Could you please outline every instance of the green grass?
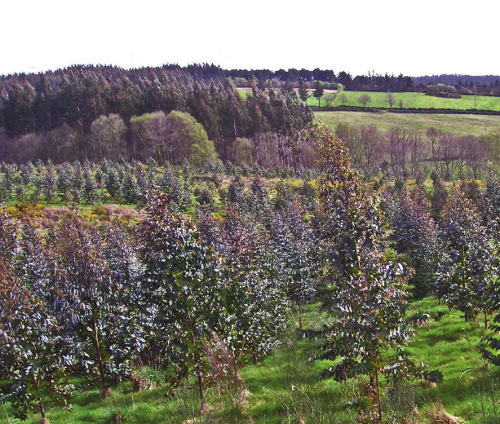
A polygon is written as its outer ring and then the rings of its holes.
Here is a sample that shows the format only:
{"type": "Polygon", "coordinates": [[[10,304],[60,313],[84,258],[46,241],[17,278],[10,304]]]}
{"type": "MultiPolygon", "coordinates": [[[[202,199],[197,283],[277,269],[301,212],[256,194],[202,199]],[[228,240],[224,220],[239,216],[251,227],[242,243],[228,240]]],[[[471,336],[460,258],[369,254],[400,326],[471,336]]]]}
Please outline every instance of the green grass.
{"type": "MultiPolygon", "coordinates": [[[[166,386],[135,393],[131,382],[125,382],[112,389],[112,397],[105,399],[100,398],[98,388],[76,379],[78,389],[72,401],[73,409],[51,408],[47,415],[51,423],[156,423],[160,424],[203,423],[252,423],[275,424],[304,422],[308,424],[357,423],[357,413],[344,407],[346,401],[353,400],[364,380],[360,379],[341,384],[334,381],[321,379],[321,373],[331,362],[309,362],[308,358],[316,354],[320,341],[298,340],[292,330],[283,339],[283,346],[256,365],[248,365],[240,370],[245,386],[237,390],[219,390],[215,387],[207,389],[207,397],[211,410],[199,420],[199,403],[195,380],[190,380],[175,391],[166,386]]],[[[431,388],[419,382],[411,382],[390,388],[382,378],[385,423],[401,423],[404,415],[408,416],[416,406],[420,423],[431,423],[430,414],[442,405],[447,412],[464,419],[468,424],[500,423],[500,371],[482,361],[478,348],[481,338],[487,333],[482,323],[464,321],[459,312],[451,311],[431,298],[411,302],[408,315],[421,311],[436,316],[439,311],[446,312],[440,320],[431,319],[428,324],[418,327],[414,339],[407,349],[412,360],[425,362],[432,369],[439,369],[444,375],[443,382],[431,388]]],[[[304,315],[306,326],[319,328],[327,317],[316,310],[318,305],[310,305],[304,315]]],[[[0,405],[0,423],[16,423],[11,406],[7,404],[5,409],[0,405]]],[[[27,424],[39,423],[39,417],[31,414],[27,424]]]]}
{"type": "Polygon", "coordinates": [[[408,352],[414,360],[420,360],[427,364],[431,369],[439,369],[444,375],[443,381],[436,387],[417,391],[422,411],[430,410],[436,403],[442,403],[446,411],[453,415],[462,417],[471,423],[480,423],[485,422],[487,410],[495,406],[491,401],[491,396],[500,383],[500,372],[482,360],[479,350],[481,338],[487,333],[482,322],[466,322],[459,311],[449,311],[444,305],[439,305],[432,298],[412,303],[410,313],[421,311],[436,316],[438,311],[446,312],[441,320],[430,319],[428,326],[419,327],[418,332],[408,348],[408,352]],[[485,402],[482,408],[480,400],[481,396],[485,402]]]}
{"type": "Polygon", "coordinates": [[[334,130],[339,123],[345,123],[356,127],[361,125],[378,127],[382,132],[394,127],[398,127],[410,131],[418,131],[424,133],[430,126],[443,131],[459,135],[472,135],[479,136],[500,128],[500,116],[466,114],[462,115],[446,114],[421,114],[415,113],[402,114],[386,112],[344,112],[323,111],[319,112],[315,112],[315,117],[322,121],[328,126],[334,130]]]}
{"type": "MultiPolygon", "coordinates": [[[[406,92],[402,93],[393,93],[395,101],[393,108],[437,109],[478,110],[485,110],[500,111],[500,97],[486,96],[462,95],[461,99],[452,99],[429,96],[423,93],[417,92],[406,92]]],[[[388,94],[383,92],[342,91],[336,94],[334,102],[328,100],[333,96],[327,92],[321,99],[321,107],[356,106],[363,106],[358,100],[362,94],[367,94],[371,100],[365,107],[388,109],[389,105],[386,100],[388,94]],[[341,99],[341,95],[345,95],[347,101],[342,103],[341,99]]],[[[306,103],[311,106],[319,106],[318,99],[312,96],[312,92],[306,103]]],[[[239,88],[238,91],[243,98],[247,97],[251,90],[239,88]]]]}
{"type": "MultiPolygon", "coordinates": [[[[408,92],[402,93],[393,93],[395,100],[394,108],[405,108],[428,109],[450,109],[467,110],[472,109],[500,111],[500,97],[484,96],[464,95],[459,99],[452,99],[429,96],[423,93],[408,92]]],[[[386,100],[388,93],[379,92],[342,91],[338,93],[333,102],[327,102],[323,99],[321,102],[321,107],[330,106],[335,107],[344,105],[349,106],[363,106],[358,100],[362,94],[367,94],[371,100],[366,106],[376,108],[390,108],[386,100]],[[347,102],[343,103],[341,101],[342,93],[347,98],[347,102]]],[[[318,106],[318,99],[311,96],[306,102],[312,106],[318,106]]]]}
{"type": "MultiPolygon", "coordinates": [[[[315,111],[315,116],[333,129],[341,122],[356,126],[377,126],[383,131],[396,127],[412,131],[424,132],[430,127],[458,135],[473,135],[478,136],[483,135],[492,130],[500,129],[500,116],[469,114],[448,114],[392,113],[388,111],[370,112],[322,111],[315,111]]],[[[404,108],[431,109],[456,109],[460,110],[479,109],[500,111],[500,97],[466,95],[459,99],[449,99],[427,96],[423,93],[405,92],[407,93],[394,93],[397,109],[401,101],[404,108]]],[[[320,102],[322,106],[341,106],[340,97],[344,93],[348,99],[347,106],[362,106],[357,100],[362,94],[368,94],[372,100],[367,106],[377,108],[389,108],[386,99],[387,93],[371,92],[354,92],[345,91],[338,93],[334,102],[328,104],[324,99],[320,102]]],[[[307,102],[310,106],[318,106],[318,100],[311,96],[307,102]]],[[[242,96],[246,96],[248,91],[239,90],[242,96]]]]}

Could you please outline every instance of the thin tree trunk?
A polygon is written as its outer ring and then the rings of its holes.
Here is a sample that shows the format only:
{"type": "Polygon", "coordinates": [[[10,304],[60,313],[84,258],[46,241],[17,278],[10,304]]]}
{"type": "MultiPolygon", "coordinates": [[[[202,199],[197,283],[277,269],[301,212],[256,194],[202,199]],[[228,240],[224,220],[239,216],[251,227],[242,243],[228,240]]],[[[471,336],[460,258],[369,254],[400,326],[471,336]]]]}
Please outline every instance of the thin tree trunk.
{"type": "Polygon", "coordinates": [[[103,395],[106,396],[108,395],[108,389],[105,377],[104,367],[103,362],[101,350],[99,342],[98,332],[97,325],[95,317],[93,317],[93,326],[94,332],[93,339],[97,357],[98,365],[100,376],[101,382],[103,389],[103,395]]]}
{"type": "Polygon", "coordinates": [[[235,354],[233,350],[232,355],[233,364],[234,374],[234,380],[235,384],[237,384],[241,382],[241,378],[238,371],[237,359],[235,354]]]}
{"type": "MultiPolygon", "coordinates": [[[[41,397],[40,396],[37,400],[38,406],[40,412],[41,418],[41,423],[44,424],[48,423],[48,419],[47,421],[46,416],[44,405],[43,405],[41,397]]],[[[34,385],[37,391],[38,393],[40,389],[38,380],[34,377],[33,378],[34,385]]]]}
{"type": "MultiPolygon", "coordinates": [[[[203,387],[203,375],[201,370],[200,357],[198,353],[195,353],[194,358],[195,358],[196,368],[198,383],[200,399],[200,404],[201,412],[202,414],[206,412],[207,408],[204,392],[203,387]]],[[[193,337],[193,344],[194,342],[194,335],[193,337]]]]}
{"type": "Polygon", "coordinates": [[[46,418],[45,410],[42,402],[40,398],[38,402],[39,403],[39,407],[41,416],[41,423],[44,424],[48,423],[48,421],[46,418]]]}
{"type": "Polygon", "coordinates": [[[203,377],[200,360],[201,361],[200,356],[196,348],[195,330],[190,316],[188,316],[189,324],[191,332],[191,340],[194,347],[194,353],[195,367],[197,376],[199,392],[200,400],[200,410],[201,414],[205,413],[207,409],[207,405],[206,402],[203,387],[203,377]]]}
{"type": "Polygon", "coordinates": [[[379,423],[382,424],[383,424],[382,412],[381,405],[380,394],[380,390],[378,374],[378,367],[375,372],[376,388],[377,403],[378,409],[379,423]]]}

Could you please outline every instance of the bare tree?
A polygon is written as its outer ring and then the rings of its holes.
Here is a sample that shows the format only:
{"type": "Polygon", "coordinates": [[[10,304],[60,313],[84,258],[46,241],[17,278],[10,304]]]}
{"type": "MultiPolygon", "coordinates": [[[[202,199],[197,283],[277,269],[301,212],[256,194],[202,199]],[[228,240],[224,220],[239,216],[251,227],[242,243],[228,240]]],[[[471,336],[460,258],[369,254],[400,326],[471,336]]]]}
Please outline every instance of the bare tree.
{"type": "Polygon", "coordinates": [[[438,140],[440,156],[437,159],[436,157],[438,169],[440,169],[440,173],[445,179],[450,180],[453,176],[459,165],[458,159],[461,159],[458,150],[458,144],[456,138],[452,134],[446,133],[442,133],[438,140]]]}
{"type": "Polygon", "coordinates": [[[385,134],[386,141],[386,145],[390,158],[390,166],[395,177],[400,178],[405,177],[407,173],[406,165],[409,147],[407,141],[407,135],[406,131],[396,128],[392,128],[385,134]]]}
{"type": "Polygon", "coordinates": [[[467,167],[470,171],[471,175],[470,176],[474,179],[480,178],[485,166],[486,159],[485,154],[486,151],[485,146],[478,138],[472,135],[460,138],[460,155],[463,159],[467,167]]]}
{"type": "Polygon", "coordinates": [[[110,114],[108,115],[102,115],[92,122],[90,129],[90,144],[92,152],[92,157],[99,159],[105,158],[117,160],[119,156],[125,154],[124,136],[127,129],[123,119],[117,114],[110,114]]]}
{"type": "Polygon", "coordinates": [[[371,176],[376,174],[383,157],[382,141],[382,137],[376,126],[361,126],[359,130],[359,145],[360,149],[359,160],[359,169],[367,176],[371,176]]]}
{"type": "Polygon", "coordinates": [[[363,94],[358,98],[358,102],[362,104],[365,108],[366,104],[371,102],[371,97],[367,94],[363,94]]]}
{"type": "Polygon", "coordinates": [[[407,134],[409,170],[411,176],[417,179],[423,179],[427,172],[424,161],[428,159],[430,151],[429,146],[424,142],[420,133],[416,132],[412,132],[407,134]]]}
{"type": "Polygon", "coordinates": [[[388,92],[386,96],[385,102],[389,103],[390,109],[392,109],[396,102],[396,100],[394,94],[390,92],[388,92]]]}
{"type": "Polygon", "coordinates": [[[157,158],[160,162],[164,162],[166,160],[172,162],[173,145],[171,125],[170,125],[166,115],[162,110],[154,113],[152,117],[144,123],[145,149],[145,153],[149,156],[157,158]]]}

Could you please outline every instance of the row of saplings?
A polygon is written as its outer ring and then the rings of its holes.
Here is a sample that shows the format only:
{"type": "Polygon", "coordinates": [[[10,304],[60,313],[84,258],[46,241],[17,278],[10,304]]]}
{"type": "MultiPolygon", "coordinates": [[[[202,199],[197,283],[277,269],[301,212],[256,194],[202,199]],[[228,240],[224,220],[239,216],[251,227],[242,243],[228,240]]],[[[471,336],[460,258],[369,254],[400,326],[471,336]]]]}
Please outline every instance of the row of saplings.
{"type": "Polygon", "coordinates": [[[160,190],[152,189],[147,196],[146,217],[132,229],[116,222],[95,227],[81,219],[77,210],[69,211],[57,226],[41,234],[27,221],[20,225],[4,214],[0,219],[0,359],[1,401],[10,401],[18,418],[27,418],[28,409],[38,410],[45,421],[47,400],[67,403],[74,389],[68,379],[68,370],[98,377],[104,395],[110,394],[110,384],[132,375],[134,369],[140,364],[169,369],[173,384],[193,373],[198,380],[202,411],[206,406],[204,391],[204,356],[211,345],[224,345],[231,357],[232,374],[238,382],[238,359],[245,354],[256,359],[271,350],[287,326],[292,303],[299,305],[311,300],[317,274],[312,233],[302,218],[304,212],[298,204],[291,205],[289,214],[272,210],[264,197],[261,207],[265,209],[259,222],[235,207],[227,206],[225,219],[215,218],[208,212],[199,217],[197,226],[190,218],[169,212],[167,198],[160,190]]]}

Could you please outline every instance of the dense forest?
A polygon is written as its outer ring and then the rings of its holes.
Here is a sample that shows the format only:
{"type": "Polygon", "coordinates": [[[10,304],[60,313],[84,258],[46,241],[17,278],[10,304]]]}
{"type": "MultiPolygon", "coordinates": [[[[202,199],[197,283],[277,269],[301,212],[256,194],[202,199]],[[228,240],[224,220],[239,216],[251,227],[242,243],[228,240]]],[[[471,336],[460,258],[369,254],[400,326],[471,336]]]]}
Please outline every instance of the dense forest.
{"type": "MultiPolygon", "coordinates": [[[[355,86],[347,81],[348,74],[341,73],[337,76],[317,70],[309,72],[291,70],[273,75],[269,73],[225,71],[212,65],[194,65],[184,68],[171,65],[160,68],[146,68],[127,71],[116,67],[83,66],[39,74],[6,76],[0,79],[0,160],[20,164],[39,160],[60,163],[67,161],[99,160],[105,157],[110,160],[145,161],[150,157],[161,163],[167,161],[177,166],[187,159],[197,166],[231,162],[239,166],[277,167],[297,170],[313,168],[317,158],[314,145],[301,135],[301,130],[312,122],[313,114],[300,98],[302,85],[297,93],[291,89],[294,83],[319,78],[329,81],[338,81],[344,86],[353,89],[409,90],[413,84],[409,78],[372,75],[354,78],[355,86]],[[241,96],[234,85],[244,80],[252,87],[246,96],[241,96]],[[271,84],[273,78],[279,79],[279,84],[271,84]]],[[[374,129],[362,129],[357,133],[344,128],[337,133],[350,147],[357,167],[370,176],[392,167],[394,172],[416,177],[421,167],[430,172],[428,164],[446,168],[441,173],[465,175],[463,165],[477,177],[486,157],[496,157],[494,135],[487,140],[472,138],[451,139],[447,134],[377,134],[374,129]],[[389,145],[389,149],[378,149],[382,145],[389,145]]]]}
{"type": "Polygon", "coordinates": [[[205,79],[202,67],[196,69],[198,73],[176,67],[130,71],[108,67],[78,67],[39,75],[6,77],[0,81],[0,156],[4,161],[21,163],[38,159],[56,161],[94,159],[105,157],[109,159],[144,160],[151,156],[158,161],[168,159],[176,163],[194,155],[197,161],[212,162],[217,155],[221,161],[247,161],[255,159],[262,165],[288,167],[310,166],[313,151],[300,136],[300,129],[312,121],[312,113],[295,95],[269,90],[265,92],[257,87],[244,99],[220,72],[218,78],[205,79]],[[172,151],[179,153],[174,157],[170,155],[172,151]]]}

